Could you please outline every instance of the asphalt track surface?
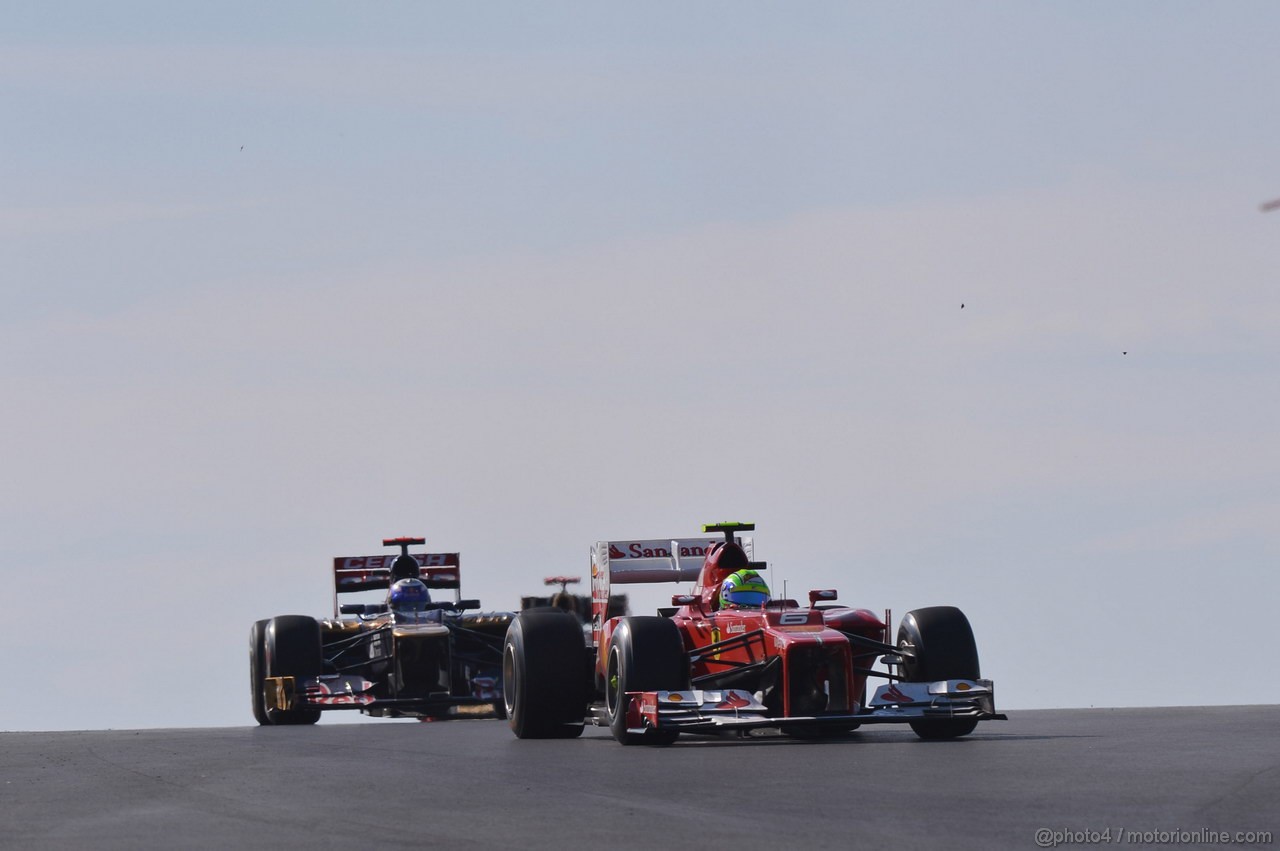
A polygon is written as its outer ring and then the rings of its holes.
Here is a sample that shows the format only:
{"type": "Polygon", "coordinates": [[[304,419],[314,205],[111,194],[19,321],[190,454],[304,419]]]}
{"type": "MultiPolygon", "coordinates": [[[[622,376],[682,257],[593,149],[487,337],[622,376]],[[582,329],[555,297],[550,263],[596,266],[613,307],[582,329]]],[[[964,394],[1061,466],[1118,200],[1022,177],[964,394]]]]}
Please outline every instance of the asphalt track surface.
{"type": "MultiPolygon", "coordinates": [[[[808,742],[771,735],[746,740],[687,737],[668,748],[619,747],[602,728],[591,728],[577,741],[517,741],[502,721],[465,720],[443,723],[321,724],[302,728],[238,728],[0,734],[0,848],[594,848],[876,848],[1037,848],[1037,830],[1063,833],[1062,847],[1086,845],[1091,831],[1224,831],[1272,831],[1272,841],[1231,847],[1275,847],[1280,841],[1280,706],[1014,711],[1007,722],[985,722],[966,740],[923,742],[906,729],[878,725],[838,741],[808,742]]],[[[1107,845],[1155,847],[1118,834],[1107,845]]]]}

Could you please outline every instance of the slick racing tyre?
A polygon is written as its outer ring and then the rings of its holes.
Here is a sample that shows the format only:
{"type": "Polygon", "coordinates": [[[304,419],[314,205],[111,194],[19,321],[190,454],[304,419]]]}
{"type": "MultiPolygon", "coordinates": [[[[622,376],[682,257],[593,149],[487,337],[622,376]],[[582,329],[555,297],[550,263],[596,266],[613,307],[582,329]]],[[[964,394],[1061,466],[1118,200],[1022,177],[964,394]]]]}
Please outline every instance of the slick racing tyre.
{"type": "MultiPolygon", "coordinates": [[[[322,670],[322,646],[319,626],[315,619],[307,616],[288,615],[272,618],[266,623],[264,641],[265,670],[268,677],[294,677],[297,681],[318,676],[322,670]]],[[[275,725],[303,725],[317,723],[321,710],[311,709],[283,710],[268,709],[266,713],[269,723],[275,725]]]]}
{"type": "Polygon", "coordinates": [[[679,630],[672,621],[658,616],[622,617],[612,634],[606,672],[606,704],[612,735],[623,745],[647,744],[667,746],[677,739],[678,729],[650,730],[640,734],[627,731],[627,716],[631,698],[626,693],[634,692],[686,690],[689,686],[689,662],[679,630]]]}
{"type": "MultiPolygon", "coordinates": [[[[913,656],[903,656],[902,673],[905,682],[929,682],[948,679],[978,679],[980,672],[977,650],[971,627],[966,617],[957,607],[939,606],[910,611],[902,620],[897,635],[898,648],[909,647],[913,656]]],[[[972,733],[978,723],[975,718],[915,719],[909,723],[915,733],[923,739],[952,739],[972,733]]]]}
{"type": "Polygon", "coordinates": [[[272,723],[268,717],[265,707],[264,682],[265,672],[265,650],[264,646],[265,628],[269,621],[264,619],[256,622],[251,629],[250,638],[250,656],[249,660],[252,709],[253,715],[259,725],[268,725],[272,723]]]}
{"type": "Polygon", "coordinates": [[[511,731],[520,739],[569,738],[580,736],[583,731],[588,699],[587,678],[588,664],[581,623],[576,617],[558,610],[523,612],[513,620],[507,630],[502,656],[503,706],[511,731]]]}

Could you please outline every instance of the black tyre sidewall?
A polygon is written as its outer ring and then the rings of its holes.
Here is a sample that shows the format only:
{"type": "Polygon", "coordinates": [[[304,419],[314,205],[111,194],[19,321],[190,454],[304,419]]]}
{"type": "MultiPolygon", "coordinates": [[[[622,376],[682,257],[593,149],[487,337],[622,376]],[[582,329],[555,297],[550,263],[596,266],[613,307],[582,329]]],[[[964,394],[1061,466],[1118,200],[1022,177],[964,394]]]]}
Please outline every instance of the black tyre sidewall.
{"type": "MultiPolygon", "coordinates": [[[[929,682],[958,679],[979,679],[980,665],[971,626],[966,616],[957,607],[939,606],[910,611],[903,619],[898,629],[897,644],[911,643],[915,648],[916,658],[903,666],[904,680],[911,682],[929,682]]],[[[910,725],[919,738],[931,740],[950,739],[966,735],[974,730],[978,720],[971,718],[911,720],[910,725]]]]}
{"type": "Polygon", "coordinates": [[[583,674],[586,667],[586,652],[580,620],[559,610],[523,612],[514,619],[508,629],[503,648],[503,694],[509,727],[518,738],[569,738],[581,735],[587,707],[587,684],[583,674]]]}
{"type": "Polygon", "coordinates": [[[265,651],[264,647],[265,629],[269,620],[265,619],[256,622],[251,628],[250,639],[250,679],[252,712],[255,719],[259,725],[268,725],[272,723],[266,711],[263,681],[265,674],[265,651]]]}
{"type": "Polygon", "coordinates": [[[621,619],[611,638],[606,674],[610,728],[615,739],[624,745],[647,744],[669,744],[677,738],[678,730],[651,730],[642,734],[628,733],[627,718],[630,702],[627,692],[635,692],[683,690],[689,688],[689,664],[679,630],[673,622],[661,617],[630,617],[621,619]]]}
{"type": "Polygon", "coordinates": [[[897,641],[900,647],[905,641],[915,646],[917,658],[904,666],[905,680],[913,682],[929,682],[947,679],[979,679],[980,669],[976,644],[969,621],[957,607],[939,606],[912,611],[905,615],[899,627],[897,641]]]}
{"type": "MultiPolygon", "coordinates": [[[[266,623],[264,641],[265,677],[294,677],[297,681],[318,676],[322,670],[323,661],[320,628],[315,619],[307,616],[289,615],[272,618],[266,623]]],[[[320,710],[305,710],[266,710],[271,723],[279,725],[297,725],[314,724],[320,717],[320,710]]]]}

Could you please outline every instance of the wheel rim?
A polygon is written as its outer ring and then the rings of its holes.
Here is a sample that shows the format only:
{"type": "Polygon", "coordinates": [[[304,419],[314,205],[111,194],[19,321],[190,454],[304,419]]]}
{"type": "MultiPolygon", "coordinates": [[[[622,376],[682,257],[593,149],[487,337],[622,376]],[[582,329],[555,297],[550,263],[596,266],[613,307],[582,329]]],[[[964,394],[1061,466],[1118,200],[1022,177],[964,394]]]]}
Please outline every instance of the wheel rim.
{"type": "Polygon", "coordinates": [[[618,671],[618,654],[616,649],[611,648],[607,673],[606,704],[610,718],[617,717],[622,698],[620,678],[618,671]]]}
{"type": "Polygon", "coordinates": [[[513,717],[515,713],[517,696],[520,683],[512,647],[508,646],[504,650],[502,670],[503,674],[503,701],[508,717],[513,717]]]}

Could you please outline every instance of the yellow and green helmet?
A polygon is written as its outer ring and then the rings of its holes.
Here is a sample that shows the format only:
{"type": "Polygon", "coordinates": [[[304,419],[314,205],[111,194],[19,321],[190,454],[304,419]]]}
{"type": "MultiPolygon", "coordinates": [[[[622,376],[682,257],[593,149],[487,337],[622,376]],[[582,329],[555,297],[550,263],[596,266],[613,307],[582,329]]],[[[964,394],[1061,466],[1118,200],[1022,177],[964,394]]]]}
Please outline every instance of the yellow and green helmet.
{"type": "Polygon", "coordinates": [[[722,582],[720,590],[720,603],[722,608],[761,608],[769,599],[769,589],[764,579],[753,569],[743,569],[733,573],[722,582]]]}

